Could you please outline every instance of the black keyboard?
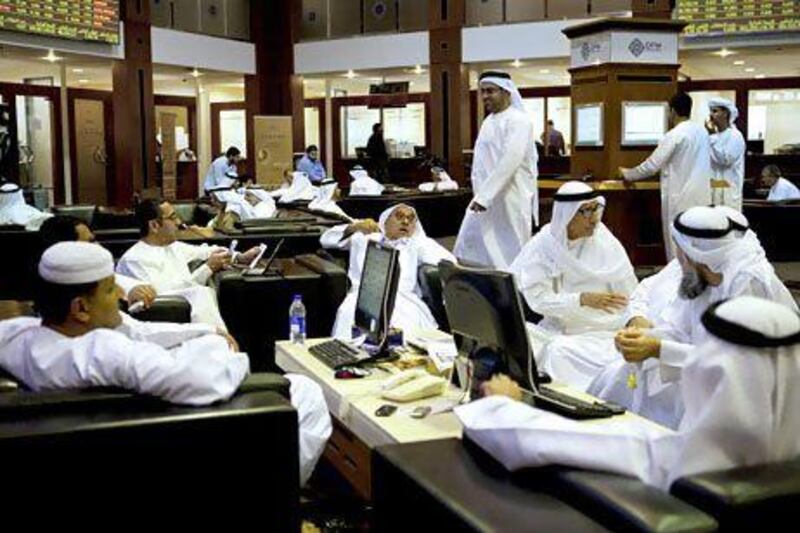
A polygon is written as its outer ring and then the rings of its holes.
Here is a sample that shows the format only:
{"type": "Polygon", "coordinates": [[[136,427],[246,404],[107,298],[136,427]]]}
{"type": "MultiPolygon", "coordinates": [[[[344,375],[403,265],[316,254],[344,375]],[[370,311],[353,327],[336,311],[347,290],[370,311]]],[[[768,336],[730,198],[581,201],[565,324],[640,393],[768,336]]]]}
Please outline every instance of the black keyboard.
{"type": "Polygon", "coordinates": [[[337,369],[346,366],[355,365],[370,357],[366,353],[355,348],[339,340],[335,339],[317,344],[309,348],[309,352],[315,357],[329,367],[333,369],[337,369]]]}
{"type": "Polygon", "coordinates": [[[540,386],[538,391],[533,393],[524,392],[523,401],[533,406],[573,419],[587,419],[606,418],[626,412],[623,408],[613,405],[600,402],[589,402],[540,386]]]}

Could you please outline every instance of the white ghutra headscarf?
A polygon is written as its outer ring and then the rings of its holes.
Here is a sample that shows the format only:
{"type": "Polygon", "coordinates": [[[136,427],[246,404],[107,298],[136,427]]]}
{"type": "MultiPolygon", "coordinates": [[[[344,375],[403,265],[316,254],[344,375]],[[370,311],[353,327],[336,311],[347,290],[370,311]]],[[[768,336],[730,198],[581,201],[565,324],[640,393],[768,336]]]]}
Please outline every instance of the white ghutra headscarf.
{"type": "Polygon", "coordinates": [[[520,93],[509,74],[497,71],[488,71],[481,74],[479,81],[479,85],[488,84],[496,85],[511,95],[511,106],[521,111],[524,111],[523,101],[520,93]]]}

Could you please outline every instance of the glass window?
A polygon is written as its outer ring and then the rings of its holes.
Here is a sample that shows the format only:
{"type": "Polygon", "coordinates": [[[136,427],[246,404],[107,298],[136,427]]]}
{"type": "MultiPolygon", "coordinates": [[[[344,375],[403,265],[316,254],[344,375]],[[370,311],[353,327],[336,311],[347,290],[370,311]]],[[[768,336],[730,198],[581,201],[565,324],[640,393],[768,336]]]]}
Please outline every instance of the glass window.
{"type": "Polygon", "coordinates": [[[570,153],[571,143],[571,101],[569,96],[564,97],[547,97],[547,119],[554,121],[554,128],[562,133],[567,153],[570,153]]]}
{"type": "Polygon", "coordinates": [[[311,145],[319,147],[321,143],[320,140],[320,117],[319,108],[315,107],[304,107],[305,148],[311,145]]]}
{"type": "Polygon", "coordinates": [[[711,99],[716,98],[723,98],[735,103],[736,96],[735,91],[695,91],[689,93],[693,101],[691,120],[699,124],[704,124],[709,117],[709,111],[708,104],[711,99]]]}
{"type": "Polygon", "coordinates": [[[542,96],[537,98],[523,98],[523,104],[526,110],[533,119],[534,127],[534,140],[540,140],[544,131],[545,119],[545,100],[542,96]]]}
{"type": "Polygon", "coordinates": [[[782,89],[778,90],[749,91],[748,140],[764,140],[764,154],[780,153],[786,145],[795,144],[800,144],[800,127],[796,118],[800,115],[800,89],[782,89]]]}
{"type": "Polygon", "coordinates": [[[365,148],[372,132],[372,125],[380,122],[380,110],[376,109],[370,109],[366,106],[344,106],[341,108],[342,146],[342,151],[343,157],[350,158],[356,158],[356,148],[365,148]]]}
{"type": "Polygon", "coordinates": [[[224,110],[220,111],[220,142],[221,150],[224,151],[229,147],[234,146],[240,149],[243,158],[247,158],[246,145],[246,125],[245,110],[224,110]]]}
{"type": "Polygon", "coordinates": [[[384,136],[390,157],[402,158],[414,156],[414,146],[425,146],[425,107],[423,103],[411,103],[402,108],[387,108],[383,110],[384,136]]]}

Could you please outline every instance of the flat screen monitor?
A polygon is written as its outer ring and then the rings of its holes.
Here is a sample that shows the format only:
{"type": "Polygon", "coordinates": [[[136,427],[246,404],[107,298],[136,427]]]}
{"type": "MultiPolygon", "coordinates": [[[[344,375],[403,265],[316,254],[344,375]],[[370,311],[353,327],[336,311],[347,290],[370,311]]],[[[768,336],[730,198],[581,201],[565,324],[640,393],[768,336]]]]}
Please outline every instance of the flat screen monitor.
{"type": "Polygon", "coordinates": [[[575,106],[575,119],[576,135],[575,142],[576,146],[603,146],[603,103],[593,103],[575,106]]]}
{"type": "Polygon", "coordinates": [[[94,41],[113,44],[120,44],[119,26],[120,14],[120,0],[0,0],[0,30],[28,33],[75,40],[94,41]]]}
{"type": "Polygon", "coordinates": [[[668,103],[664,102],[623,102],[622,107],[622,146],[641,145],[656,145],[667,132],[668,103]]]}
{"type": "Polygon", "coordinates": [[[391,319],[397,290],[400,268],[398,261],[398,251],[391,247],[375,242],[369,242],[367,248],[362,271],[357,299],[355,317],[355,324],[362,332],[366,333],[370,342],[380,345],[384,343],[391,319]]]}
{"type": "Polygon", "coordinates": [[[524,388],[534,391],[538,390],[539,376],[527,334],[522,304],[512,273],[467,267],[444,261],[438,265],[443,286],[443,294],[448,320],[459,352],[472,359],[494,358],[499,365],[483,376],[475,375],[475,380],[488,379],[489,374],[500,372],[507,374],[524,388]]]}

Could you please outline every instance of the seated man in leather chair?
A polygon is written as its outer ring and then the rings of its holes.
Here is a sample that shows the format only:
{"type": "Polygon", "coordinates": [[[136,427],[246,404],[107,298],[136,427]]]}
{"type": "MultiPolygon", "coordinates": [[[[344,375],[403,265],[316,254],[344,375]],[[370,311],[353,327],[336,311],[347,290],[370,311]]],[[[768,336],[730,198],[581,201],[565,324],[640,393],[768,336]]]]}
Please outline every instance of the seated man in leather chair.
{"type": "Polygon", "coordinates": [[[710,305],[701,319],[708,338],[692,352],[682,371],[679,390],[686,411],[676,432],[638,418],[610,418],[589,423],[570,420],[503,397],[521,398],[519,387],[507,377],[497,377],[484,384],[484,393],[495,396],[455,409],[465,428],[465,434],[511,470],[553,464],[603,471],[635,477],[650,485],[669,490],[674,481],[685,476],[743,466],[778,462],[800,458],[800,415],[794,406],[800,405],[800,389],[796,386],[800,375],[800,315],[785,305],[753,296],[742,296],[710,305]]]}
{"type": "MultiPolygon", "coordinates": [[[[39,230],[44,250],[54,244],[66,241],[95,242],[95,236],[87,224],[79,218],[67,215],[55,215],[43,223],[39,230]]],[[[124,298],[130,306],[138,302],[142,303],[145,308],[149,307],[156,296],[156,289],[148,284],[136,279],[116,273],[115,277],[117,285],[121,288],[124,294],[124,298]]]]}
{"type": "MultiPolygon", "coordinates": [[[[31,389],[37,391],[107,387],[118,387],[183,405],[206,405],[231,398],[249,372],[248,356],[238,352],[237,342],[224,331],[205,324],[143,323],[121,314],[118,307],[120,291],[115,282],[113,259],[109,252],[96,244],[80,242],[63,242],[46,249],[38,265],[41,286],[36,303],[41,318],[21,317],[0,322],[0,366],[31,389]]],[[[331,432],[330,419],[320,388],[304,376],[288,375],[292,404],[298,412],[301,484],[308,479],[331,432]]]]}
{"type": "Polygon", "coordinates": [[[351,285],[351,289],[339,308],[333,330],[333,336],[340,338],[350,338],[355,315],[356,302],[368,243],[372,241],[383,242],[399,250],[400,276],[394,310],[391,316],[391,325],[408,331],[416,329],[437,329],[437,322],[422,299],[417,274],[418,266],[422,264],[437,265],[443,260],[455,261],[454,256],[434,240],[427,237],[413,208],[405,204],[399,204],[389,208],[382,213],[377,224],[370,219],[333,227],[324,233],[320,240],[323,248],[346,250],[350,252],[348,275],[351,285]]]}

